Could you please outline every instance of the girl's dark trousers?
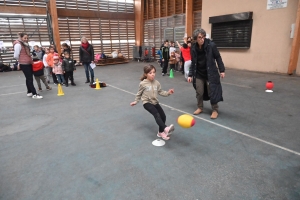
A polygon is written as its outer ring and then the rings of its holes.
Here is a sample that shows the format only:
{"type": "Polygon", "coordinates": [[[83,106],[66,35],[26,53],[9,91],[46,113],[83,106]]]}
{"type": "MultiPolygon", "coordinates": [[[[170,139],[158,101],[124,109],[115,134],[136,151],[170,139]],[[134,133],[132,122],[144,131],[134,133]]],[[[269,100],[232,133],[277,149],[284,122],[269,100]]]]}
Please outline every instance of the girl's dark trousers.
{"type": "Polygon", "coordinates": [[[166,127],[165,123],[166,121],[166,116],[163,110],[159,104],[154,105],[150,103],[146,103],[143,105],[146,110],[151,113],[156,121],[156,123],[157,123],[159,127],[159,131],[160,133],[163,132],[166,127]]]}

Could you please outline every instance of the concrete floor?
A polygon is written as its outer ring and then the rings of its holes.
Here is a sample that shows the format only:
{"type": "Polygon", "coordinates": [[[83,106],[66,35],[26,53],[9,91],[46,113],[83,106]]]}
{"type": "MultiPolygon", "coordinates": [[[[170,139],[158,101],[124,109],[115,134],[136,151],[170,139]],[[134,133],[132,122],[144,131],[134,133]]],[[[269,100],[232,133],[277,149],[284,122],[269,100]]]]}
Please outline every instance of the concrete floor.
{"type": "Polygon", "coordinates": [[[204,112],[197,116],[195,126],[189,129],[183,129],[177,125],[176,120],[182,113],[192,113],[196,108],[195,91],[190,83],[185,82],[182,73],[174,73],[175,79],[161,76],[161,70],[156,63],[151,63],[157,67],[157,79],[165,90],[175,88],[175,94],[165,98],[160,96],[160,101],[167,116],[167,124],[174,123],[175,131],[170,140],[162,147],[152,146],[152,141],[156,139],[157,126],[152,116],[145,111],[141,103],[134,107],[128,106],[138,89],[139,79],[143,72],[144,63],[132,62],[127,64],[99,67],[95,68],[95,76],[110,85],[100,90],[90,89],[84,82],[86,77],[81,66],[75,73],[76,87],[63,87],[65,96],[58,97],[56,85],[52,91],[43,91],[44,100],[36,100],[26,97],[25,79],[22,72],[0,73],[0,199],[7,200],[58,199],[133,200],[137,199],[148,200],[197,200],[227,199],[232,200],[251,199],[300,200],[300,139],[299,135],[300,87],[300,77],[291,77],[284,75],[250,72],[226,69],[226,77],[222,81],[224,101],[219,104],[220,110],[219,119],[210,120],[210,104],[206,102],[204,112]],[[265,83],[269,80],[274,82],[274,93],[265,93],[265,83]]]}

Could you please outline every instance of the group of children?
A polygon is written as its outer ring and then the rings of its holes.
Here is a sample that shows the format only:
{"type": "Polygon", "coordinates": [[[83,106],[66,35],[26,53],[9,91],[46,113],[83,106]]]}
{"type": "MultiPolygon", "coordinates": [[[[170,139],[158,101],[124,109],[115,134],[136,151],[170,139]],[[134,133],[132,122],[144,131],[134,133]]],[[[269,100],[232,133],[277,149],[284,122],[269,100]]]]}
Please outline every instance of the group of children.
{"type": "Polygon", "coordinates": [[[168,65],[170,65],[170,71],[172,68],[172,70],[177,72],[182,71],[180,62],[181,63],[182,62],[181,57],[179,53],[176,49],[175,47],[175,43],[172,41],[170,41],[170,47],[168,40],[166,40],[159,50],[158,49],[157,53],[160,57],[159,62],[162,69],[163,69],[162,74],[164,77],[167,73],[168,65]]]}
{"type": "Polygon", "coordinates": [[[52,76],[53,82],[56,86],[56,84],[60,84],[65,86],[68,87],[69,83],[69,78],[72,86],[76,86],[75,82],[74,84],[74,80],[73,73],[76,69],[73,59],[70,57],[70,53],[67,51],[64,52],[63,57],[59,57],[55,50],[54,46],[50,46],[50,47],[45,49],[45,52],[42,58],[35,54],[33,54],[33,73],[35,77],[36,81],[38,85],[38,91],[42,91],[42,87],[40,81],[42,80],[47,90],[53,89],[49,86],[50,82],[50,77],[52,76]]]}

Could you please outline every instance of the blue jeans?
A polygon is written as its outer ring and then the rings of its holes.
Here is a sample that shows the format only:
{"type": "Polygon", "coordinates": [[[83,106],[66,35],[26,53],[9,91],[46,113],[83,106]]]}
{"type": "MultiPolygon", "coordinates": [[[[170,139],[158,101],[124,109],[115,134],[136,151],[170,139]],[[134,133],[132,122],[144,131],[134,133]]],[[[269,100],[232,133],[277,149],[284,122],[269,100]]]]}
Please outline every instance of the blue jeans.
{"type": "Polygon", "coordinates": [[[63,84],[61,83],[65,83],[64,75],[62,74],[56,74],[56,75],[58,82],[58,83],[63,84]]]}
{"type": "Polygon", "coordinates": [[[91,65],[90,67],[91,62],[86,63],[88,62],[83,62],[83,65],[85,69],[85,72],[87,80],[89,80],[89,72],[90,70],[91,78],[92,79],[94,79],[94,71],[91,67],[91,65]]]}

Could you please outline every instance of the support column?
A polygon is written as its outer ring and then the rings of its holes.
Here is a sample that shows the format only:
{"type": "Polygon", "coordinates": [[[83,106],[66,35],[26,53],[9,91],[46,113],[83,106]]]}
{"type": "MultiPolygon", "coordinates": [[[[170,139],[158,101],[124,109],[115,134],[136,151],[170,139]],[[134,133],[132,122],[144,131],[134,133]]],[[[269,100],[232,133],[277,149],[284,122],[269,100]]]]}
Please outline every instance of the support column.
{"type": "Polygon", "coordinates": [[[134,1],[135,19],[135,30],[136,40],[135,45],[137,46],[141,46],[143,45],[144,37],[144,22],[143,18],[144,12],[144,0],[136,0],[134,1]]]}
{"type": "Polygon", "coordinates": [[[193,25],[193,0],[186,0],[186,14],[185,29],[185,33],[187,33],[187,36],[192,36],[193,29],[192,31],[193,25]]]}
{"type": "Polygon", "coordinates": [[[54,0],[50,0],[48,4],[49,6],[51,17],[51,21],[53,32],[54,42],[59,55],[61,54],[60,36],[59,31],[58,18],[56,5],[56,1],[54,0]]]}
{"type": "Polygon", "coordinates": [[[300,0],[298,2],[297,16],[296,19],[295,28],[294,37],[293,39],[291,51],[289,65],[288,70],[288,74],[291,75],[292,75],[295,70],[296,70],[297,66],[298,59],[300,46],[300,0]]]}

